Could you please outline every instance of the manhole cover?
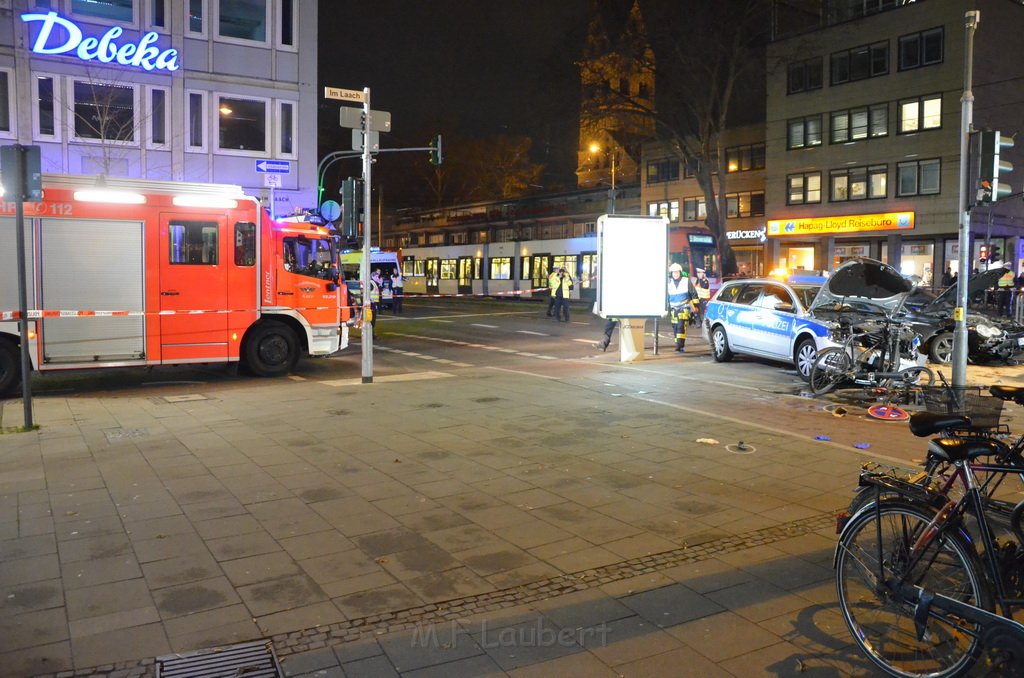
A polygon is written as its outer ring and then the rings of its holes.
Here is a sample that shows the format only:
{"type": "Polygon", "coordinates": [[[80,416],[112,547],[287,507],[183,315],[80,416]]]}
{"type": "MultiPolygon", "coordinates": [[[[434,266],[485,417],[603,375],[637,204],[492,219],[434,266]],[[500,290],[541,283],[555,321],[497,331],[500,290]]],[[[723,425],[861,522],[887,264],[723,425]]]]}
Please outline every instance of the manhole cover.
{"type": "Polygon", "coordinates": [[[276,657],[269,641],[257,641],[243,644],[164,656],[156,658],[156,678],[280,678],[282,674],[276,657]]]}
{"type": "Polygon", "coordinates": [[[184,394],[186,395],[166,396],[164,397],[165,401],[172,403],[183,402],[208,400],[207,396],[200,394],[184,394]]]}

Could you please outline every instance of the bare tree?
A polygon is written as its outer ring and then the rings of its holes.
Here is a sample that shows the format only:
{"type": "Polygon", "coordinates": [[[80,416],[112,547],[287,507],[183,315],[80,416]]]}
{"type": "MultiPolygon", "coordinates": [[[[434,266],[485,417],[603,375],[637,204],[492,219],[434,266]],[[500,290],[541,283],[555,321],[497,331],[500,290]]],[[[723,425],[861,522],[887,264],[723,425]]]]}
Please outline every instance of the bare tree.
{"type": "Polygon", "coordinates": [[[681,3],[676,0],[639,0],[651,49],[639,49],[632,57],[655,73],[655,100],[653,106],[644,98],[608,88],[608,106],[628,104],[631,109],[654,119],[655,136],[695,177],[705,196],[706,224],[715,235],[722,255],[723,275],[737,272],[735,256],[725,235],[727,216],[725,157],[722,136],[728,126],[764,120],[764,55],[770,15],[769,0],[723,0],[681,3]]]}

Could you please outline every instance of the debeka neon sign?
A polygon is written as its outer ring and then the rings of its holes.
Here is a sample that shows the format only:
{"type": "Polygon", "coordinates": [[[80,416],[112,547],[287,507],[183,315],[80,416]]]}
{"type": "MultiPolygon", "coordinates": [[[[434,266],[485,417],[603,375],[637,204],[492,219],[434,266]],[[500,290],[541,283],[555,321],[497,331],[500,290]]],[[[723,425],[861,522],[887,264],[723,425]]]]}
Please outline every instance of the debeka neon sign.
{"type": "Polygon", "coordinates": [[[83,61],[97,60],[103,63],[116,62],[124,66],[139,67],[147,71],[159,70],[176,71],[179,67],[177,62],[178,52],[174,49],[161,50],[152,45],[160,38],[156,32],[146,32],[137,43],[118,44],[115,40],[123,34],[123,28],[116,26],[112,27],[100,37],[84,37],[81,29],[71,21],[52,11],[46,14],[21,14],[23,22],[42,22],[39,32],[31,48],[32,53],[44,55],[54,55],[73,54],[83,61]],[[66,31],[66,38],[54,33],[55,26],[66,31]]]}

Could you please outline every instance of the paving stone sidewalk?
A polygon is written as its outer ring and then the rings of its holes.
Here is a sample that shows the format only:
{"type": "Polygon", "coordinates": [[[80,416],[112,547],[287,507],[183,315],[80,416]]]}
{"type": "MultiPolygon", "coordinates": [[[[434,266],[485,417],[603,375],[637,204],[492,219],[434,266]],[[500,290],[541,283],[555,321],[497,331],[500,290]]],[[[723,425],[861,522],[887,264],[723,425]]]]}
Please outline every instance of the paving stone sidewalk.
{"type": "MultiPolygon", "coordinates": [[[[287,675],[349,676],[604,675],[866,675],[836,612],[830,573],[835,509],[845,504],[861,457],[846,442],[818,443],[800,413],[759,420],[685,372],[653,364],[643,371],[597,362],[589,367],[553,364],[540,376],[481,368],[426,373],[368,387],[283,379],[278,385],[191,392],[184,397],[43,397],[35,402],[39,432],[0,436],[0,670],[4,676],[155,675],[155,657],[267,638],[287,675]],[[749,455],[694,441],[701,437],[750,442],[757,450],[749,455]]],[[[872,432],[878,453],[912,444],[908,433],[872,432]]],[[[15,424],[21,402],[0,405],[3,426],[15,424]]],[[[856,421],[835,421],[841,435],[856,436],[856,421]]]]}

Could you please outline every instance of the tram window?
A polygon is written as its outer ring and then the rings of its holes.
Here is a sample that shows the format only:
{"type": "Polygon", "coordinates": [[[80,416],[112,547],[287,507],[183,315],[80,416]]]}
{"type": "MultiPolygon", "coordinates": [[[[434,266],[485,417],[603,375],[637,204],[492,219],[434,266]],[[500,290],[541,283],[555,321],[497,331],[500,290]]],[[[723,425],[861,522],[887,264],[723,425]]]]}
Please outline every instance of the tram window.
{"type": "Polygon", "coordinates": [[[511,279],[512,271],[512,261],[510,257],[492,257],[490,260],[490,280],[507,280],[511,279]]]}

